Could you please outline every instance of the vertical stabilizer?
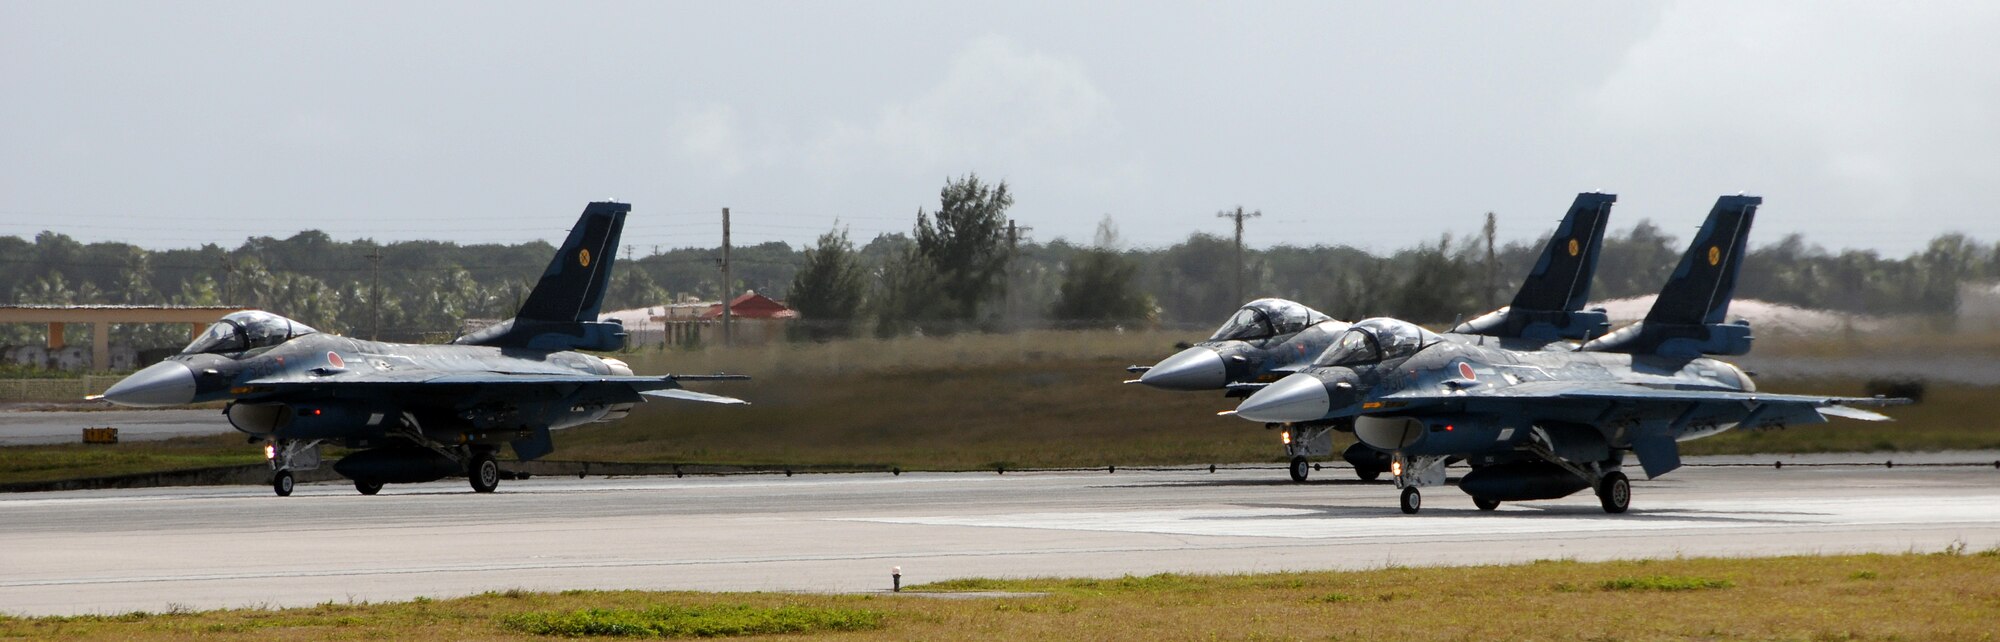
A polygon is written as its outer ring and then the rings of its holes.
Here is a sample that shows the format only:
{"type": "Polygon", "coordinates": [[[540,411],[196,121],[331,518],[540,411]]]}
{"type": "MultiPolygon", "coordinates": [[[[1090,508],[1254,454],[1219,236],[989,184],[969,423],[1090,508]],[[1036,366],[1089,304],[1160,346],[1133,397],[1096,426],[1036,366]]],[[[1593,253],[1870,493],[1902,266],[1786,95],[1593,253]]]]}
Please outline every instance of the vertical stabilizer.
{"type": "Polygon", "coordinates": [[[1754,196],[1722,196],[1717,202],[1645,318],[1645,323],[1690,325],[1723,323],[1730,303],[1743,257],[1747,250],[1747,239],[1756,208],[1761,204],[1763,198],[1754,196]]]}
{"type": "Polygon", "coordinates": [[[1599,312],[1585,312],[1582,307],[1587,303],[1610,211],[1617,198],[1614,194],[1590,192],[1578,195],[1509,306],[1460,325],[1454,332],[1491,336],[1554,340],[1559,338],[1584,339],[1609,327],[1606,316],[1599,312]]]}
{"type": "Polygon", "coordinates": [[[610,202],[590,202],[513,319],[455,339],[453,344],[556,350],[583,350],[614,351],[623,348],[627,335],[619,323],[599,321],[601,304],[608,287],[623,224],[630,210],[629,204],[610,202]]]}
{"type": "Polygon", "coordinates": [[[597,322],[603,297],[607,289],[623,224],[631,208],[627,203],[593,202],[586,209],[525,301],[515,318],[525,321],[571,322],[597,322]]]}
{"type": "Polygon", "coordinates": [[[1724,323],[1744,256],[1748,251],[1747,238],[1762,197],[1737,195],[1720,197],[1643,321],[1586,344],[1582,350],[1690,357],[1702,355],[1740,355],[1748,352],[1753,338],[1747,323],[1724,323]]]}

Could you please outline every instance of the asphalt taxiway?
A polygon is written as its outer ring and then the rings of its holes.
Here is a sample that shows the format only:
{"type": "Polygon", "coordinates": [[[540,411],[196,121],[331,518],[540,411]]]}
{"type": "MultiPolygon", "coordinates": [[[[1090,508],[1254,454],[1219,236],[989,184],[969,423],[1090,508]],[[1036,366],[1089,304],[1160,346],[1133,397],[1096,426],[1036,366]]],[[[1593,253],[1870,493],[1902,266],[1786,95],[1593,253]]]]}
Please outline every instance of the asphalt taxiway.
{"type": "MultiPolygon", "coordinates": [[[[1607,516],[1589,494],[1480,512],[1455,487],[1429,488],[1421,515],[1400,515],[1392,485],[1352,481],[1345,470],[1326,469],[1306,484],[1293,484],[1280,469],[1164,472],[749,476],[720,478],[542,478],[504,483],[496,494],[473,494],[462,480],[390,487],[379,496],[362,496],[343,483],[302,485],[294,496],[280,499],[261,486],[36,493],[0,497],[0,612],[19,614],[112,613],[453,596],[492,590],[635,589],[869,591],[888,589],[890,567],[901,566],[906,584],[962,577],[1105,576],[1167,572],[1244,572],[1579,559],[1926,551],[1962,544],[1975,551],[2000,545],[2000,469],[1911,465],[1928,461],[1993,461],[1995,452],[1898,457],[1897,467],[1811,467],[1809,458],[1787,457],[1789,466],[1691,467],[1655,481],[1635,481],[1632,512],[1607,516]]],[[[1773,457],[1694,461],[1758,463],[1773,457]]]]}
{"type": "Polygon", "coordinates": [[[162,440],[179,437],[236,433],[219,409],[198,409],[59,411],[41,411],[0,409],[0,445],[36,445],[81,442],[82,429],[96,427],[116,427],[119,431],[119,439],[127,441],[162,440]]]}

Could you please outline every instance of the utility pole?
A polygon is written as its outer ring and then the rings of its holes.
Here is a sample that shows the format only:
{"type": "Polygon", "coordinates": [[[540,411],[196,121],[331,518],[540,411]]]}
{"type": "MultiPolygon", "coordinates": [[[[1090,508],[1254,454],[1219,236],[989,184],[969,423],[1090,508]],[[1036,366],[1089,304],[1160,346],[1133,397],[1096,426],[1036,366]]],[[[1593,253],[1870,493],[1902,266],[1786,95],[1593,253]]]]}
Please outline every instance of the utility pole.
{"type": "Polygon", "coordinates": [[[1006,270],[1007,279],[1005,295],[1005,320],[1011,324],[1018,323],[1022,315],[1019,313],[1018,280],[1017,266],[1018,262],[1018,245],[1023,235],[1033,229],[1032,227],[1018,226],[1015,220],[1010,218],[1007,225],[1007,233],[1008,260],[1006,270]]]}
{"type": "Polygon", "coordinates": [[[732,344],[732,314],[731,306],[733,286],[730,261],[731,247],[730,209],[725,206],[722,210],[722,255],[721,262],[722,284],[721,311],[723,344],[726,348],[732,344]]]}
{"type": "Polygon", "coordinates": [[[1245,300],[1243,228],[1245,219],[1260,217],[1262,211],[1254,211],[1246,213],[1242,207],[1238,205],[1233,212],[1229,211],[1218,212],[1217,217],[1222,218],[1233,218],[1235,230],[1235,299],[1239,305],[1245,300]]]}
{"type": "Polygon", "coordinates": [[[1496,281],[1497,267],[1497,257],[1495,247],[1495,241],[1497,229],[1496,214],[1490,210],[1487,214],[1483,231],[1486,243],[1485,280],[1486,284],[1487,306],[1490,309],[1498,307],[1498,286],[1496,281]]]}
{"type": "Polygon", "coordinates": [[[232,293],[232,283],[233,279],[234,265],[229,257],[225,256],[220,259],[221,268],[223,272],[222,289],[222,305],[232,305],[233,298],[232,293]]]}
{"type": "Polygon", "coordinates": [[[379,284],[380,262],[382,257],[378,246],[365,257],[371,262],[371,326],[370,341],[379,340],[380,303],[381,299],[379,284]]]}

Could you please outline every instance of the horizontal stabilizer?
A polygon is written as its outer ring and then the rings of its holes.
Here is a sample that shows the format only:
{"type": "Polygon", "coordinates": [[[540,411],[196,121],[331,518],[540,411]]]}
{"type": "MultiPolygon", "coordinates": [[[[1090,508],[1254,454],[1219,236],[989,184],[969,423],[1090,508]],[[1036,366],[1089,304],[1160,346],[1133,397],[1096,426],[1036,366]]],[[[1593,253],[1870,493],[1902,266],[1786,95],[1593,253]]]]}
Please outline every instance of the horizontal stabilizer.
{"type": "Polygon", "coordinates": [[[639,393],[648,396],[718,404],[747,405],[747,401],[730,397],[697,392],[677,388],[673,389],[651,390],[639,393]]]}
{"type": "Polygon", "coordinates": [[[695,375],[683,374],[670,374],[665,376],[666,379],[681,382],[740,381],[744,381],[752,379],[749,375],[716,373],[718,374],[695,375]]]}
{"type": "Polygon", "coordinates": [[[1838,405],[1830,405],[1817,408],[1819,412],[1823,414],[1864,421],[1894,421],[1890,416],[1867,410],[1838,405]]]}

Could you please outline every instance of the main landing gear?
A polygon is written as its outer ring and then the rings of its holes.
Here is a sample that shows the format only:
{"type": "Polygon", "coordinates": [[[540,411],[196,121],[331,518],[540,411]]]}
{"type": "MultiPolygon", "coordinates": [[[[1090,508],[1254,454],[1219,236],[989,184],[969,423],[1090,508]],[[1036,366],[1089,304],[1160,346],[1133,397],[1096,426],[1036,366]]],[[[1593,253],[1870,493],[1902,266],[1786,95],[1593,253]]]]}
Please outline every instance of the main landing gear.
{"type": "Polygon", "coordinates": [[[1624,513],[1629,508],[1630,496],[1630,488],[1628,478],[1621,472],[1613,471],[1602,476],[1597,487],[1597,494],[1604,512],[1615,514],[1624,513]]]}
{"type": "Polygon", "coordinates": [[[468,465],[468,476],[470,480],[470,484],[474,491],[480,493],[490,493],[497,489],[500,478],[500,472],[493,455],[489,452],[481,452],[474,455],[468,465]]]}

